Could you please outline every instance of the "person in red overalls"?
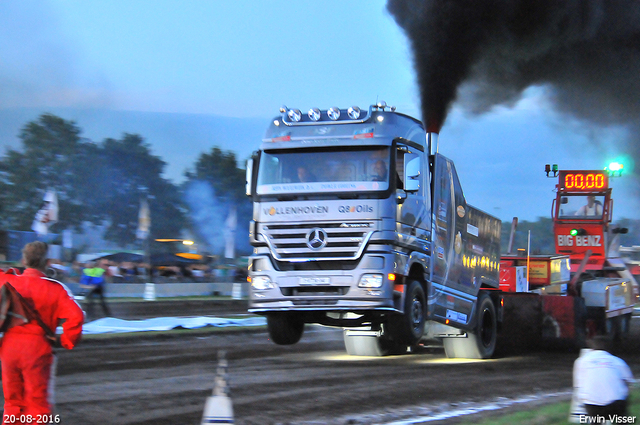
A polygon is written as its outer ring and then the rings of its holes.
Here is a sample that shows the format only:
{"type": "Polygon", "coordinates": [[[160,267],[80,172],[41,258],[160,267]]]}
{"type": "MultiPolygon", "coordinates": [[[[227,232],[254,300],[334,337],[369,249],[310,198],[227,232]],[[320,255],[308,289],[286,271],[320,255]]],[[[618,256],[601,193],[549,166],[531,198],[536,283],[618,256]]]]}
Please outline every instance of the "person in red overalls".
{"type": "Polygon", "coordinates": [[[61,323],[63,332],[51,342],[51,337],[47,338],[43,327],[33,320],[23,325],[12,327],[5,332],[0,349],[0,357],[2,369],[2,384],[5,398],[3,423],[20,423],[20,417],[24,418],[26,423],[35,423],[38,419],[38,415],[50,415],[52,411],[52,404],[49,397],[53,395],[53,383],[52,376],[55,372],[53,345],[60,346],[67,349],[72,349],[80,339],[84,320],[84,313],[69,290],[62,283],[46,277],[47,255],[48,246],[45,242],[35,241],[24,246],[22,261],[26,269],[21,275],[0,273],[0,285],[9,282],[32,308],[37,312],[45,325],[54,332],[61,323]]]}

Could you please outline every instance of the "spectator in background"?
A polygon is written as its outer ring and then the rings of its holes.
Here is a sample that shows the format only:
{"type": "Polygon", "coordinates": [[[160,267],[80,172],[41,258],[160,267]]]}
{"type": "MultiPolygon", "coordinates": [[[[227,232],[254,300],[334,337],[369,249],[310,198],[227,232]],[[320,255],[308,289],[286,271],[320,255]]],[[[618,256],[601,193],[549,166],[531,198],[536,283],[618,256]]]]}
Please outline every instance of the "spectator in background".
{"type": "Polygon", "coordinates": [[[120,264],[120,268],[123,272],[124,274],[124,281],[127,282],[133,282],[137,279],[135,279],[136,275],[136,270],[134,265],[130,262],[124,262],[120,264]]]}
{"type": "Polygon", "coordinates": [[[236,268],[235,277],[237,282],[245,282],[247,279],[248,271],[247,267],[243,267],[239,266],[236,268]]]}
{"type": "Polygon", "coordinates": [[[99,297],[103,312],[106,317],[112,316],[104,297],[105,291],[105,269],[104,262],[100,262],[97,266],[96,263],[89,263],[87,268],[83,269],[83,275],[80,280],[80,287],[89,291],[85,296],[85,302],[87,302],[87,314],[89,317],[93,317],[93,305],[95,297],[99,297]]]}
{"type": "Polygon", "coordinates": [[[76,261],[74,261],[69,269],[69,273],[68,276],[69,280],[73,282],[78,283],[81,275],[82,275],[82,268],[80,264],[76,261]]]}
{"type": "Polygon", "coordinates": [[[108,276],[110,276],[113,282],[121,283],[124,279],[120,271],[120,268],[114,263],[110,263],[108,266],[107,272],[108,276]]]}
{"type": "Polygon", "coordinates": [[[574,362],[573,381],[575,398],[584,404],[588,416],[595,418],[599,416],[608,418],[613,415],[627,416],[627,400],[629,392],[629,386],[633,381],[633,376],[627,364],[621,359],[609,353],[611,341],[607,336],[599,335],[587,341],[587,345],[590,349],[582,350],[580,357],[574,362]]]}
{"type": "MultiPolygon", "coordinates": [[[[51,278],[64,281],[68,273],[68,268],[58,260],[49,260],[49,267],[51,270],[51,278]]],[[[50,272],[50,270],[47,270],[48,275],[50,272]]]]}
{"type": "Polygon", "coordinates": [[[195,266],[192,270],[192,274],[195,280],[199,282],[200,282],[204,280],[205,272],[202,268],[196,267],[195,266]]]}

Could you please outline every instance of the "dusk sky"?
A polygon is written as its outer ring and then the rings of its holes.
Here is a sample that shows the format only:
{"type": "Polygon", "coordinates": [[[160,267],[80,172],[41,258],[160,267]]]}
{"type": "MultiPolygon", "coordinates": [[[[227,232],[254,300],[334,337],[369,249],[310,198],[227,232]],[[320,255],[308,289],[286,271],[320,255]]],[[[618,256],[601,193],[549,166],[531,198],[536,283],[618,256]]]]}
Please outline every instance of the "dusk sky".
{"type": "MultiPolygon", "coordinates": [[[[130,111],[216,115],[226,117],[264,119],[265,127],[281,105],[302,109],[357,106],[364,107],[383,99],[399,111],[421,119],[418,91],[409,42],[388,12],[385,0],[330,0],[311,2],[232,0],[207,1],[133,0],[39,0],[5,0],[0,3],[0,111],[21,108],[49,109],[62,107],[130,111]]],[[[543,172],[545,163],[558,163],[561,169],[600,169],[610,161],[626,154],[620,147],[628,132],[622,127],[596,127],[553,111],[545,87],[530,87],[515,105],[497,107],[481,115],[472,115],[455,103],[440,134],[440,152],[454,159],[468,202],[506,221],[515,216],[529,220],[549,216],[555,180],[546,178],[543,172]]],[[[637,174],[628,162],[624,176],[613,181],[616,217],[640,218],[637,174]]],[[[170,164],[172,152],[154,151],[170,164]]]]}

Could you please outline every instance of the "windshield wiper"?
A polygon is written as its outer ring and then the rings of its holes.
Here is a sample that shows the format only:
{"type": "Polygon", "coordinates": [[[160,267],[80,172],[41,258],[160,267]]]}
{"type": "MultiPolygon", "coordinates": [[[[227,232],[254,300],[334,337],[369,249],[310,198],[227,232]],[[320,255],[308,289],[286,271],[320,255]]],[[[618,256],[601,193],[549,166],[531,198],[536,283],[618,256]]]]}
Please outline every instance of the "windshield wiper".
{"type": "Polygon", "coordinates": [[[292,201],[297,199],[298,197],[295,195],[280,195],[278,196],[277,197],[278,201],[292,201]]]}
{"type": "Polygon", "coordinates": [[[350,193],[348,194],[342,194],[338,195],[338,198],[341,199],[358,199],[360,198],[360,194],[358,193],[350,193]]]}

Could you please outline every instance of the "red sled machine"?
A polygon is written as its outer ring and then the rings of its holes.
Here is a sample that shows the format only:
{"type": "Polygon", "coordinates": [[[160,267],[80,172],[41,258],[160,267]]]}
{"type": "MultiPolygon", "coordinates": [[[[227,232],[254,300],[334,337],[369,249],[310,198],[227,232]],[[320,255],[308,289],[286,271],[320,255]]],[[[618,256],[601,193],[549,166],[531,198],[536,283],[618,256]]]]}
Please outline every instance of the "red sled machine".
{"type": "Polygon", "coordinates": [[[530,336],[541,337],[543,342],[563,342],[578,346],[583,345],[585,338],[596,333],[606,333],[618,338],[628,332],[634,305],[639,294],[636,281],[620,257],[619,248],[619,235],[628,231],[612,224],[613,201],[607,170],[558,170],[547,165],[545,172],[559,178],[552,207],[553,228],[556,252],[549,255],[504,255],[501,260],[501,277],[500,286],[505,301],[504,314],[522,316],[503,320],[507,340],[519,333],[513,322],[528,322],[531,329],[530,336]]]}

